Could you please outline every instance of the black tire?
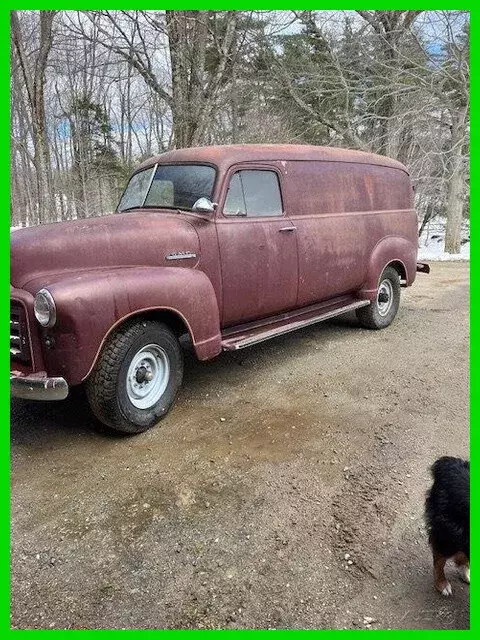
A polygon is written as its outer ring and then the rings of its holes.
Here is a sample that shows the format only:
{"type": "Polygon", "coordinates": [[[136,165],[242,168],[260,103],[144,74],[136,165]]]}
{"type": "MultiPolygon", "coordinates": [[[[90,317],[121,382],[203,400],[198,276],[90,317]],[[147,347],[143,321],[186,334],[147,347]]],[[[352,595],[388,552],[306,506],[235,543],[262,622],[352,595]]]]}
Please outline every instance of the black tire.
{"type": "Polygon", "coordinates": [[[387,267],[383,272],[379,280],[379,284],[377,296],[369,305],[356,310],[357,319],[363,327],[370,329],[382,329],[390,325],[397,313],[399,307],[401,287],[399,275],[395,268],[391,267],[387,267]],[[385,296],[390,300],[385,303],[385,296]]]}
{"type": "Polygon", "coordinates": [[[86,390],[89,403],[94,414],[102,423],[119,432],[132,434],[144,432],[157,424],[168,412],[174,401],[183,378],[183,357],[178,341],[172,332],[166,325],[153,321],[141,321],[135,320],[125,324],[113,333],[104,346],[96,364],[86,383],[86,390]],[[141,385],[145,389],[152,383],[159,386],[145,399],[134,395],[136,385],[142,394],[141,385]],[[145,377],[152,374],[147,367],[157,367],[158,375],[149,380],[145,377]],[[151,361],[141,359],[140,353],[151,353],[153,357],[151,361]],[[148,402],[152,400],[151,406],[137,407],[134,403],[148,402]],[[140,361],[140,367],[135,366],[140,361]]]}

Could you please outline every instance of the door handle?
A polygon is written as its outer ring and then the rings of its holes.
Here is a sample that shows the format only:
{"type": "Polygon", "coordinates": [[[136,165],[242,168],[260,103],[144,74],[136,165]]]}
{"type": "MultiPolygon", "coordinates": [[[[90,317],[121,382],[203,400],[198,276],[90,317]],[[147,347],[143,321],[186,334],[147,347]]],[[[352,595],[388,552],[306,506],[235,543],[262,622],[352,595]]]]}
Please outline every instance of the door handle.
{"type": "Polygon", "coordinates": [[[279,232],[294,232],[296,231],[296,227],[295,226],[292,226],[288,227],[284,227],[279,229],[279,232]]]}

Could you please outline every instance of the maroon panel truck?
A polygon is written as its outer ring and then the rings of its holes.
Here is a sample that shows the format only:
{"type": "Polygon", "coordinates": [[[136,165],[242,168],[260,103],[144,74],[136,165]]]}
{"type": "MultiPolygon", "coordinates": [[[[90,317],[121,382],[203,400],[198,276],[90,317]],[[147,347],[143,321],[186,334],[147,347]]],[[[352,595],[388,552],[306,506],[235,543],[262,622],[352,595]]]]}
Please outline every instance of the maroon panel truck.
{"type": "Polygon", "coordinates": [[[389,326],[398,311],[401,287],[412,285],[417,271],[428,271],[428,266],[417,262],[417,220],[412,201],[412,186],[405,166],[383,156],[342,149],[289,145],[242,145],[183,149],[165,153],[143,163],[130,178],[115,215],[51,224],[14,231],[11,242],[11,395],[36,400],[64,399],[70,387],[85,383],[88,400],[98,419],[115,430],[136,434],[156,425],[171,407],[182,381],[183,361],[179,338],[188,333],[198,359],[212,359],[223,350],[236,350],[355,309],[361,326],[377,330],[389,326]]]}

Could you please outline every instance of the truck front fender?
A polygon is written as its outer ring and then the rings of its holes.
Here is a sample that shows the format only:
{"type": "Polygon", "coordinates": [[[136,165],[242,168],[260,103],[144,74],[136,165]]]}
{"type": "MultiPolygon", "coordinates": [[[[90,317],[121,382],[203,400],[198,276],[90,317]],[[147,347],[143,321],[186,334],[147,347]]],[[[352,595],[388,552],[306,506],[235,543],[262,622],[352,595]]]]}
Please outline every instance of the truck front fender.
{"type": "Polygon", "coordinates": [[[165,311],[175,315],[184,324],[190,335],[197,357],[203,361],[219,354],[221,349],[220,322],[218,304],[212,284],[204,272],[193,269],[173,267],[129,267],[109,269],[72,274],[64,279],[55,279],[46,286],[54,298],[57,310],[57,320],[54,328],[42,330],[45,339],[50,335],[50,348],[44,348],[45,363],[49,375],[61,375],[72,385],[82,382],[88,375],[96,361],[102,346],[112,331],[129,317],[159,311],[165,311]]]}
{"type": "Polygon", "coordinates": [[[405,283],[406,286],[410,286],[415,279],[416,273],[417,245],[407,238],[399,236],[387,236],[378,242],[371,253],[368,261],[366,277],[365,281],[359,293],[360,298],[365,299],[374,300],[376,296],[380,277],[384,270],[388,265],[392,265],[396,267],[405,283]]]}

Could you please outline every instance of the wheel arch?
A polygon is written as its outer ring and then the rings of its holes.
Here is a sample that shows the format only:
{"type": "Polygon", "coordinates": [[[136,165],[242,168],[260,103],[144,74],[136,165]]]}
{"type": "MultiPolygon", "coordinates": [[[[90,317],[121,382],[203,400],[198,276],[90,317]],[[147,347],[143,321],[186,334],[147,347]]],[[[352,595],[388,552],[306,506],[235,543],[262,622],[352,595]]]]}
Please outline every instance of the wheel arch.
{"type": "Polygon", "coordinates": [[[165,324],[174,334],[178,340],[183,335],[187,334],[194,345],[194,337],[192,329],[187,320],[178,310],[167,307],[152,307],[133,311],[133,312],[124,316],[115,322],[104,335],[103,339],[98,347],[97,351],[88,371],[82,379],[82,383],[89,377],[98,360],[104,346],[114,332],[119,329],[124,325],[135,320],[139,322],[144,321],[154,321],[165,324]]]}
{"type": "Polygon", "coordinates": [[[416,271],[417,245],[408,239],[400,236],[388,236],[383,238],[377,244],[372,251],[368,260],[366,274],[364,283],[359,292],[359,297],[362,299],[374,300],[377,293],[378,286],[381,275],[387,267],[393,267],[399,275],[403,287],[410,286],[415,279],[416,271]]]}
{"type": "Polygon", "coordinates": [[[389,267],[393,267],[399,275],[401,283],[401,286],[405,287],[407,279],[407,271],[405,265],[402,261],[397,259],[398,260],[394,260],[386,265],[384,270],[389,267]]]}

